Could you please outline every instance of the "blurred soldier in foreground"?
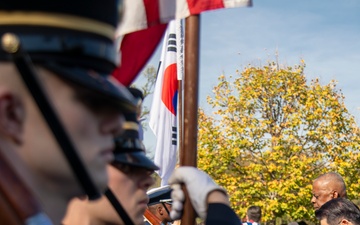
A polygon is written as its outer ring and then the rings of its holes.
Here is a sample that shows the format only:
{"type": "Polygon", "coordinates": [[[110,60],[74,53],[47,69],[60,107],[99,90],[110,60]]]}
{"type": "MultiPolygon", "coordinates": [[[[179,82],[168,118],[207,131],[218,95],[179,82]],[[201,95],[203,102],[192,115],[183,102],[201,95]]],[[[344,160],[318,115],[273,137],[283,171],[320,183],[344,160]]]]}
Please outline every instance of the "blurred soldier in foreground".
{"type": "MultiPolygon", "coordinates": [[[[123,113],[135,111],[135,103],[130,93],[123,87],[116,87],[106,79],[115,67],[118,60],[112,40],[118,20],[119,1],[113,0],[101,1],[55,0],[51,1],[37,0],[1,0],[0,5],[0,36],[3,42],[3,48],[0,52],[0,113],[1,151],[11,163],[17,173],[30,189],[54,224],[60,224],[68,202],[73,197],[93,193],[89,198],[96,198],[106,189],[108,181],[106,165],[113,160],[114,136],[121,132],[122,124],[124,120],[123,113]],[[58,127],[47,125],[52,114],[46,107],[40,110],[38,106],[46,106],[47,99],[55,113],[69,138],[75,150],[63,147],[64,142],[58,140],[68,140],[58,127]],[[37,86],[20,78],[33,79],[38,82],[40,89],[32,90],[32,95],[37,96],[36,102],[28,90],[37,86]],[[79,179],[89,178],[80,185],[79,179]],[[79,176],[74,176],[74,171],[84,174],[79,176]],[[65,157],[63,153],[67,151],[69,157],[65,157]],[[9,31],[15,35],[8,35],[9,31]],[[72,163],[76,158],[80,160],[72,163]],[[18,40],[21,46],[16,45],[18,40]]],[[[12,195],[17,195],[15,186],[12,195]]]]}

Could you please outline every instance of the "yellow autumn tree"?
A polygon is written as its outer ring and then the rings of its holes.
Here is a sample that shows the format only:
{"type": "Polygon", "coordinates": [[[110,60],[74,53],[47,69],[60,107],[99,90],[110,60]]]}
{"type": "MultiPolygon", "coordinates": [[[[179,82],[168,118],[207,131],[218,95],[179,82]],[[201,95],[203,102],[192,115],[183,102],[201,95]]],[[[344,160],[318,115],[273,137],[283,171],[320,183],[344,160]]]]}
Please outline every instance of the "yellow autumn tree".
{"type": "Polygon", "coordinates": [[[219,77],[219,84],[213,89],[214,95],[207,99],[213,114],[206,114],[203,108],[199,110],[198,153],[198,167],[209,173],[216,181],[227,189],[231,198],[232,206],[240,217],[244,216],[248,205],[259,205],[263,211],[263,221],[269,221],[278,218],[293,220],[305,220],[314,221],[314,212],[310,202],[312,180],[320,174],[330,171],[337,171],[344,177],[348,187],[348,194],[350,198],[356,199],[360,190],[358,172],[360,168],[359,157],[359,130],[352,115],[348,112],[344,104],[344,97],[340,90],[336,90],[336,82],[332,81],[326,85],[321,85],[318,79],[307,82],[304,72],[305,64],[302,60],[300,65],[280,68],[276,62],[270,62],[266,66],[256,67],[250,65],[234,77],[227,78],[223,75],[219,77]]]}

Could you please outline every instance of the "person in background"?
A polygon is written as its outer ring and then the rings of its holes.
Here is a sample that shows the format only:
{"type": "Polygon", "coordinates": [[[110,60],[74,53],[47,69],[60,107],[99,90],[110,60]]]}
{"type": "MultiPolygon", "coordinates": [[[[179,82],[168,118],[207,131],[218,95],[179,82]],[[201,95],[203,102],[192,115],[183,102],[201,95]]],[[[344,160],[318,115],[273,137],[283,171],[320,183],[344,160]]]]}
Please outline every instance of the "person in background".
{"type": "MultiPolygon", "coordinates": [[[[157,218],[163,224],[171,224],[173,221],[170,216],[171,206],[172,205],[171,194],[172,189],[169,185],[161,187],[152,189],[147,192],[148,196],[149,196],[148,209],[149,213],[157,218]]],[[[148,213],[144,215],[146,221],[151,221],[151,219],[147,217],[148,213]]]]}
{"type": "Polygon", "coordinates": [[[357,205],[347,199],[343,198],[335,198],[324,203],[315,213],[316,217],[320,222],[320,225],[360,225],[360,211],[357,205]]]}
{"type": "Polygon", "coordinates": [[[312,203],[315,210],[318,210],[323,204],[332,199],[337,198],[347,198],[346,190],[346,186],[344,181],[342,177],[337,173],[333,172],[330,172],[323,174],[318,177],[313,181],[312,188],[312,194],[311,203],[312,203]]]}
{"type": "Polygon", "coordinates": [[[259,206],[251,206],[247,209],[246,218],[246,222],[243,223],[243,225],[259,225],[260,223],[261,218],[262,214],[261,209],[259,206]]]}

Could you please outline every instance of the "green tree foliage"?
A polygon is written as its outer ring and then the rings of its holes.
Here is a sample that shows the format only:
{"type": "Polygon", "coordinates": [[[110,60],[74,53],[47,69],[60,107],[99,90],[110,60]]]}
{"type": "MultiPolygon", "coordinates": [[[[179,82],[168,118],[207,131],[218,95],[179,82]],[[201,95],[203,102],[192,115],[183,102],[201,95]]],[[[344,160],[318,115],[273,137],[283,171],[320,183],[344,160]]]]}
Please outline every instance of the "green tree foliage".
{"type": "Polygon", "coordinates": [[[312,80],[308,85],[304,73],[305,64],[302,60],[299,66],[279,68],[277,63],[271,62],[262,67],[249,66],[236,76],[228,79],[223,75],[219,77],[219,83],[214,89],[214,96],[207,99],[209,104],[213,109],[214,115],[207,115],[204,110],[199,109],[198,158],[198,167],[209,173],[218,183],[226,188],[231,198],[232,205],[238,214],[243,217],[248,206],[253,205],[261,206],[263,211],[263,221],[267,221],[277,218],[287,218],[293,220],[314,220],[314,212],[310,201],[311,197],[312,180],[320,174],[330,171],[337,171],[344,177],[348,187],[348,194],[350,198],[358,198],[359,184],[358,172],[360,168],[359,159],[359,130],[352,115],[346,109],[341,91],[336,89],[336,82],[332,81],[326,85],[321,85],[318,79],[312,80]]]}

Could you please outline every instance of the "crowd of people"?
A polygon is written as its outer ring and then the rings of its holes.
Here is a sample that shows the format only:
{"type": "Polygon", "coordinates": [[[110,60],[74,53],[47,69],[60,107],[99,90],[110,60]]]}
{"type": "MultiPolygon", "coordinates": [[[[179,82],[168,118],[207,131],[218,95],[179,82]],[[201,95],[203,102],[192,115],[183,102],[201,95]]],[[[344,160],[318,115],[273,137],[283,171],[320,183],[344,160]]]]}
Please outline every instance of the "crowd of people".
{"type": "Polygon", "coordinates": [[[320,225],[360,225],[360,209],[354,203],[347,199],[346,187],[345,183],[343,179],[338,173],[334,172],[330,172],[319,176],[313,182],[313,188],[312,193],[313,195],[311,201],[314,207],[315,211],[316,218],[320,221],[320,225]]]}
{"type": "MultiPolygon", "coordinates": [[[[0,31],[2,46],[0,53],[0,155],[1,177],[9,177],[5,182],[0,180],[0,203],[2,224],[48,225],[52,224],[75,225],[132,224],[137,225],[156,220],[158,224],[178,223],[184,209],[185,195],[181,185],[185,186],[191,203],[197,214],[208,225],[220,224],[225,225],[242,224],[241,220],[231,208],[226,190],[215,183],[208,174],[194,167],[178,167],[168,181],[170,186],[148,191],[154,183],[152,175],[159,167],[147,158],[141,141],[142,135],[138,120],[142,97],[138,90],[125,87],[109,77],[119,61],[113,38],[122,13],[122,1],[114,0],[101,1],[97,0],[85,1],[71,0],[54,0],[50,2],[42,0],[1,0],[0,5],[0,31]]],[[[321,225],[350,224],[359,225],[359,209],[346,198],[345,183],[337,173],[328,173],[314,180],[312,202],[321,225]]],[[[260,225],[261,210],[257,205],[248,209],[245,224],[260,225]]]]}
{"type": "MultiPolygon", "coordinates": [[[[311,202],[313,205],[315,212],[315,217],[317,218],[321,225],[360,225],[360,211],[359,207],[347,198],[346,185],[341,175],[335,172],[327,172],[329,173],[322,174],[312,181],[312,195],[311,202]]],[[[259,225],[261,218],[261,208],[258,206],[250,206],[247,210],[244,225],[259,225]]],[[[303,220],[298,222],[294,221],[287,224],[290,225],[307,225],[303,220]]]]}
{"type": "MultiPolygon", "coordinates": [[[[321,225],[360,225],[360,208],[347,198],[346,185],[341,175],[335,172],[329,172],[319,176],[313,180],[312,187],[312,195],[311,202],[314,208],[316,217],[319,221],[321,225]]],[[[292,222],[288,225],[298,225],[305,222],[302,221],[298,222],[292,222]]]]}

